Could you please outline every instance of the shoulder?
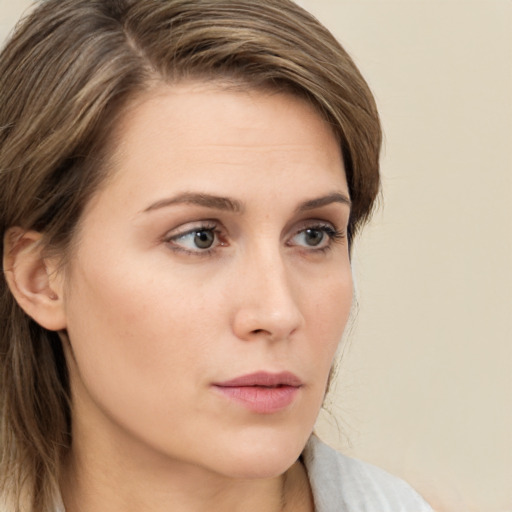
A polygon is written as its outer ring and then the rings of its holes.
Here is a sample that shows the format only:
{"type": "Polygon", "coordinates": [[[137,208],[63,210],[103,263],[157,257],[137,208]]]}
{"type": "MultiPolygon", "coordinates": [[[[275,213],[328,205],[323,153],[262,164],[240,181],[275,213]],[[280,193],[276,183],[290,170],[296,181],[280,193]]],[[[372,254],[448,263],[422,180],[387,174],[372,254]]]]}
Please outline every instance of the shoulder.
{"type": "Polygon", "coordinates": [[[303,459],[308,473],[317,512],[432,512],[431,507],[404,481],[370,464],[342,455],[323,443],[316,437],[312,435],[303,453],[303,459]]]}

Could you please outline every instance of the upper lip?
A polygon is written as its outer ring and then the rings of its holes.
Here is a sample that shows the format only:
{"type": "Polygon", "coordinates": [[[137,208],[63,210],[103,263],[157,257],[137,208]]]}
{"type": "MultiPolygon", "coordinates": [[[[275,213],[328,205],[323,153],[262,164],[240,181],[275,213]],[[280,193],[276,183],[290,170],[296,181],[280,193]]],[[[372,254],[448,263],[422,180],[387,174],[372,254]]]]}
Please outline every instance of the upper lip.
{"type": "Polygon", "coordinates": [[[264,371],[260,371],[245,375],[229,380],[223,382],[215,383],[216,386],[221,387],[240,387],[259,386],[266,387],[289,386],[298,387],[302,386],[302,381],[297,376],[290,372],[273,373],[264,371]]]}

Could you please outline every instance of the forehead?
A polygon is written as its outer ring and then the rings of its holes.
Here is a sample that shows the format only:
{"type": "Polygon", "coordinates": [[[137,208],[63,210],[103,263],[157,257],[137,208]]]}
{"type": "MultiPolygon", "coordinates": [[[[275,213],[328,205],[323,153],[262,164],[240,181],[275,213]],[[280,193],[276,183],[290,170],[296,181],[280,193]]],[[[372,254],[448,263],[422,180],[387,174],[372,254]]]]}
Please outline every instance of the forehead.
{"type": "MultiPolygon", "coordinates": [[[[280,126],[273,123],[269,124],[268,107],[272,110],[271,117],[283,121],[286,116],[290,121],[293,115],[308,120],[309,126],[304,132],[309,140],[314,132],[321,138],[328,133],[335,139],[334,131],[317,109],[310,102],[295,94],[267,88],[254,88],[241,83],[213,81],[193,81],[170,85],[162,84],[140,95],[129,103],[122,114],[117,131],[118,139],[128,137],[138,126],[144,130],[149,130],[152,125],[167,126],[168,132],[172,126],[180,125],[177,131],[183,137],[190,135],[196,138],[209,135],[212,142],[231,136],[234,142],[251,142],[244,137],[257,134],[257,130],[263,127],[270,139],[277,136],[276,145],[287,140],[285,131],[278,133],[280,126]],[[211,130],[202,130],[205,122],[209,122],[211,130]],[[243,127],[243,131],[228,132],[230,127],[236,129],[243,127]],[[248,130],[250,124],[253,131],[248,130]]],[[[290,134],[297,136],[297,129],[290,134]]],[[[259,139],[254,142],[259,144],[263,141],[259,139]]]]}
{"type": "Polygon", "coordinates": [[[114,155],[127,155],[130,148],[143,139],[150,146],[174,144],[183,148],[205,146],[211,149],[215,146],[245,149],[273,149],[277,151],[290,145],[301,145],[306,149],[314,145],[339,152],[337,156],[341,158],[341,150],[331,127],[308,101],[291,94],[267,90],[258,90],[214,82],[190,82],[177,85],[162,85],[140,96],[128,105],[118,125],[114,155]]]}
{"type": "MultiPolygon", "coordinates": [[[[213,189],[237,182],[237,193],[243,193],[249,184],[273,182],[286,177],[295,183],[299,180],[312,191],[323,182],[329,181],[346,190],[346,183],[340,147],[331,128],[314,107],[304,100],[288,93],[227,87],[214,83],[192,82],[175,85],[162,85],[132,101],[124,111],[113,138],[110,182],[126,186],[126,193],[155,195],[159,188],[188,190],[200,187],[213,189]]],[[[204,190],[213,193],[223,193],[223,190],[204,190]]]]}

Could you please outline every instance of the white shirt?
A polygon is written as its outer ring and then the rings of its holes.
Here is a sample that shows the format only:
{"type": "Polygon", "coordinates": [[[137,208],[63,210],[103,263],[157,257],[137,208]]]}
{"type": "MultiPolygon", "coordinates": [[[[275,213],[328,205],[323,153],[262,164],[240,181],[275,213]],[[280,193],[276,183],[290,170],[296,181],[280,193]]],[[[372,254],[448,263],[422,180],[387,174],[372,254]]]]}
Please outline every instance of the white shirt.
{"type": "Polygon", "coordinates": [[[431,507],[404,481],[374,466],[338,453],[312,435],[303,453],[303,459],[308,475],[313,495],[315,506],[315,512],[433,512],[431,507]]]}

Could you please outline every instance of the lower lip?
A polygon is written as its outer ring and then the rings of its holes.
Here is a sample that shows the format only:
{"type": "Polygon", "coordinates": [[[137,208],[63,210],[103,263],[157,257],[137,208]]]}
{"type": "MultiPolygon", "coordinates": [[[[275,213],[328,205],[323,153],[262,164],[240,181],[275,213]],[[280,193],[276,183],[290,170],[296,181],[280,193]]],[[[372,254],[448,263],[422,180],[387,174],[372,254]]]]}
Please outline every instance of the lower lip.
{"type": "Polygon", "coordinates": [[[297,395],[300,388],[293,386],[283,386],[270,388],[257,386],[236,386],[232,387],[214,386],[219,392],[228,398],[254,412],[262,414],[269,414],[278,412],[286,408],[293,402],[297,395]]]}

